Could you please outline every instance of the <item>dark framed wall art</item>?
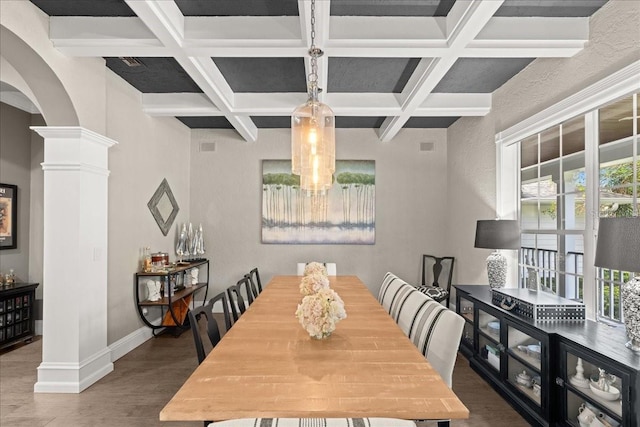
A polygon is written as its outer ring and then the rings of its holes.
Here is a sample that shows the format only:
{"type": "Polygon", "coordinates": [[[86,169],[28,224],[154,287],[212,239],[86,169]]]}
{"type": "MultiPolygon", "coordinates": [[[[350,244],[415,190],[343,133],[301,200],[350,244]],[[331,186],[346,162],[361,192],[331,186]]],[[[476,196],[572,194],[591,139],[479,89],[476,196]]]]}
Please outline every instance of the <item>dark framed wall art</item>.
{"type": "Polygon", "coordinates": [[[15,249],[17,246],[17,186],[15,185],[0,183],[0,249],[15,249]]]}

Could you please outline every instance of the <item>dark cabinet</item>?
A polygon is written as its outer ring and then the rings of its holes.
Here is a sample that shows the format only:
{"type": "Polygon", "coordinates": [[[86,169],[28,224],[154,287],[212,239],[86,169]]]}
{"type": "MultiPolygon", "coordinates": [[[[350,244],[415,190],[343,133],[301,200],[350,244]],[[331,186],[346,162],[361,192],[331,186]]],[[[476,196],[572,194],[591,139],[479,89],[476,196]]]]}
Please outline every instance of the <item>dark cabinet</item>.
{"type": "Polygon", "coordinates": [[[547,426],[581,426],[578,416],[583,406],[612,426],[633,427],[640,426],[640,355],[633,353],[624,346],[627,339],[623,327],[614,328],[590,320],[543,322],[522,318],[493,304],[489,286],[456,285],[456,310],[467,320],[460,350],[469,360],[470,365],[532,425],[547,426]],[[598,381],[601,371],[610,386],[611,393],[603,395],[589,385],[590,381],[598,381]],[[575,380],[577,372],[585,380],[575,380]],[[467,327],[472,329],[467,335],[467,327]]]}
{"type": "Polygon", "coordinates": [[[22,341],[30,342],[35,335],[35,318],[34,313],[35,293],[38,283],[15,283],[15,284],[0,286],[0,348],[8,347],[22,341]]]}
{"type": "Polygon", "coordinates": [[[610,426],[635,427],[640,426],[640,356],[627,349],[624,345],[627,340],[626,335],[606,325],[593,322],[589,322],[581,327],[575,326],[558,336],[558,352],[559,368],[555,379],[557,386],[560,405],[557,415],[558,425],[571,426],[579,426],[580,407],[588,407],[591,412],[605,420],[610,426]],[[604,392],[593,385],[602,377],[609,385],[609,392],[604,392]],[[575,378],[585,378],[579,381],[575,378]]]}

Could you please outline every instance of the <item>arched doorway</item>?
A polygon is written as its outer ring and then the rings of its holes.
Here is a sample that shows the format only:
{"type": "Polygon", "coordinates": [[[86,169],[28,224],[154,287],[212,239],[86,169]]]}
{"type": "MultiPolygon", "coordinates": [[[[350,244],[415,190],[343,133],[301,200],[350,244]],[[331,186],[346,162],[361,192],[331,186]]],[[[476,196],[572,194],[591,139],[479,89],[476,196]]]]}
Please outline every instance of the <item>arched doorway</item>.
{"type": "Polygon", "coordinates": [[[38,369],[38,379],[33,391],[72,393],[80,392],[113,370],[110,352],[107,346],[107,236],[108,149],[116,142],[82,127],[71,95],[48,62],[38,52],[2,24],[0,36],[2,69],[0,80],[17,88],[38,106],[48,126],[31,127],[35,132],[44,138],[43,185],[42,191],[43,207],[42,279],[43,311],[43,341],[42,362],[38,369]]]}

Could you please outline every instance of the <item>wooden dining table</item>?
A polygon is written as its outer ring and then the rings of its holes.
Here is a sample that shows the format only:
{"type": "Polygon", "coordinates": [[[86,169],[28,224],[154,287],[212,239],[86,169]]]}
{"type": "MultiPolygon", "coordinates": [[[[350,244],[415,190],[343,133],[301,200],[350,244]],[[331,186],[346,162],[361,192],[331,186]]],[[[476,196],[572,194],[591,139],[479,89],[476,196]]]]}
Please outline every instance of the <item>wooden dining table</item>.
{"type": "Polygon", "coordinates": [[[295,312],[302,298],[299,290],[300,276],[276,276],[191,375],[159,414],[162,421],[224,420],[242,418],[271,418],[282,417],[309,418],[382,417],[418,420],[429,419],[463,419],[469,417],[469,411],[402,331],[364,284],[355,276],[330,276],[330,285],[344,301],[347,318],[339,322],[336,329],[329,338],[320,340],[311,338],[298,322],[295,312]]]}

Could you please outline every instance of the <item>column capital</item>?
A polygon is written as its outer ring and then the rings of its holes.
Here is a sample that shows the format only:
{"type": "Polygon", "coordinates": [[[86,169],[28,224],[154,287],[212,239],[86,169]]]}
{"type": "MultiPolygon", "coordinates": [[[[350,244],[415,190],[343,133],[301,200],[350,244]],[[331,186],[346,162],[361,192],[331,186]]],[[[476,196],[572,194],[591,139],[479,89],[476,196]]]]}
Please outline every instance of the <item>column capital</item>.
{"type": "Polygon", "coordinates": [[[30,129],[33,130],[46,139],[81,139],[99,144],[109,148],[118,143],[116,141],[90,130],[82,127],[74,126],[31,126],[30,129]]]}

